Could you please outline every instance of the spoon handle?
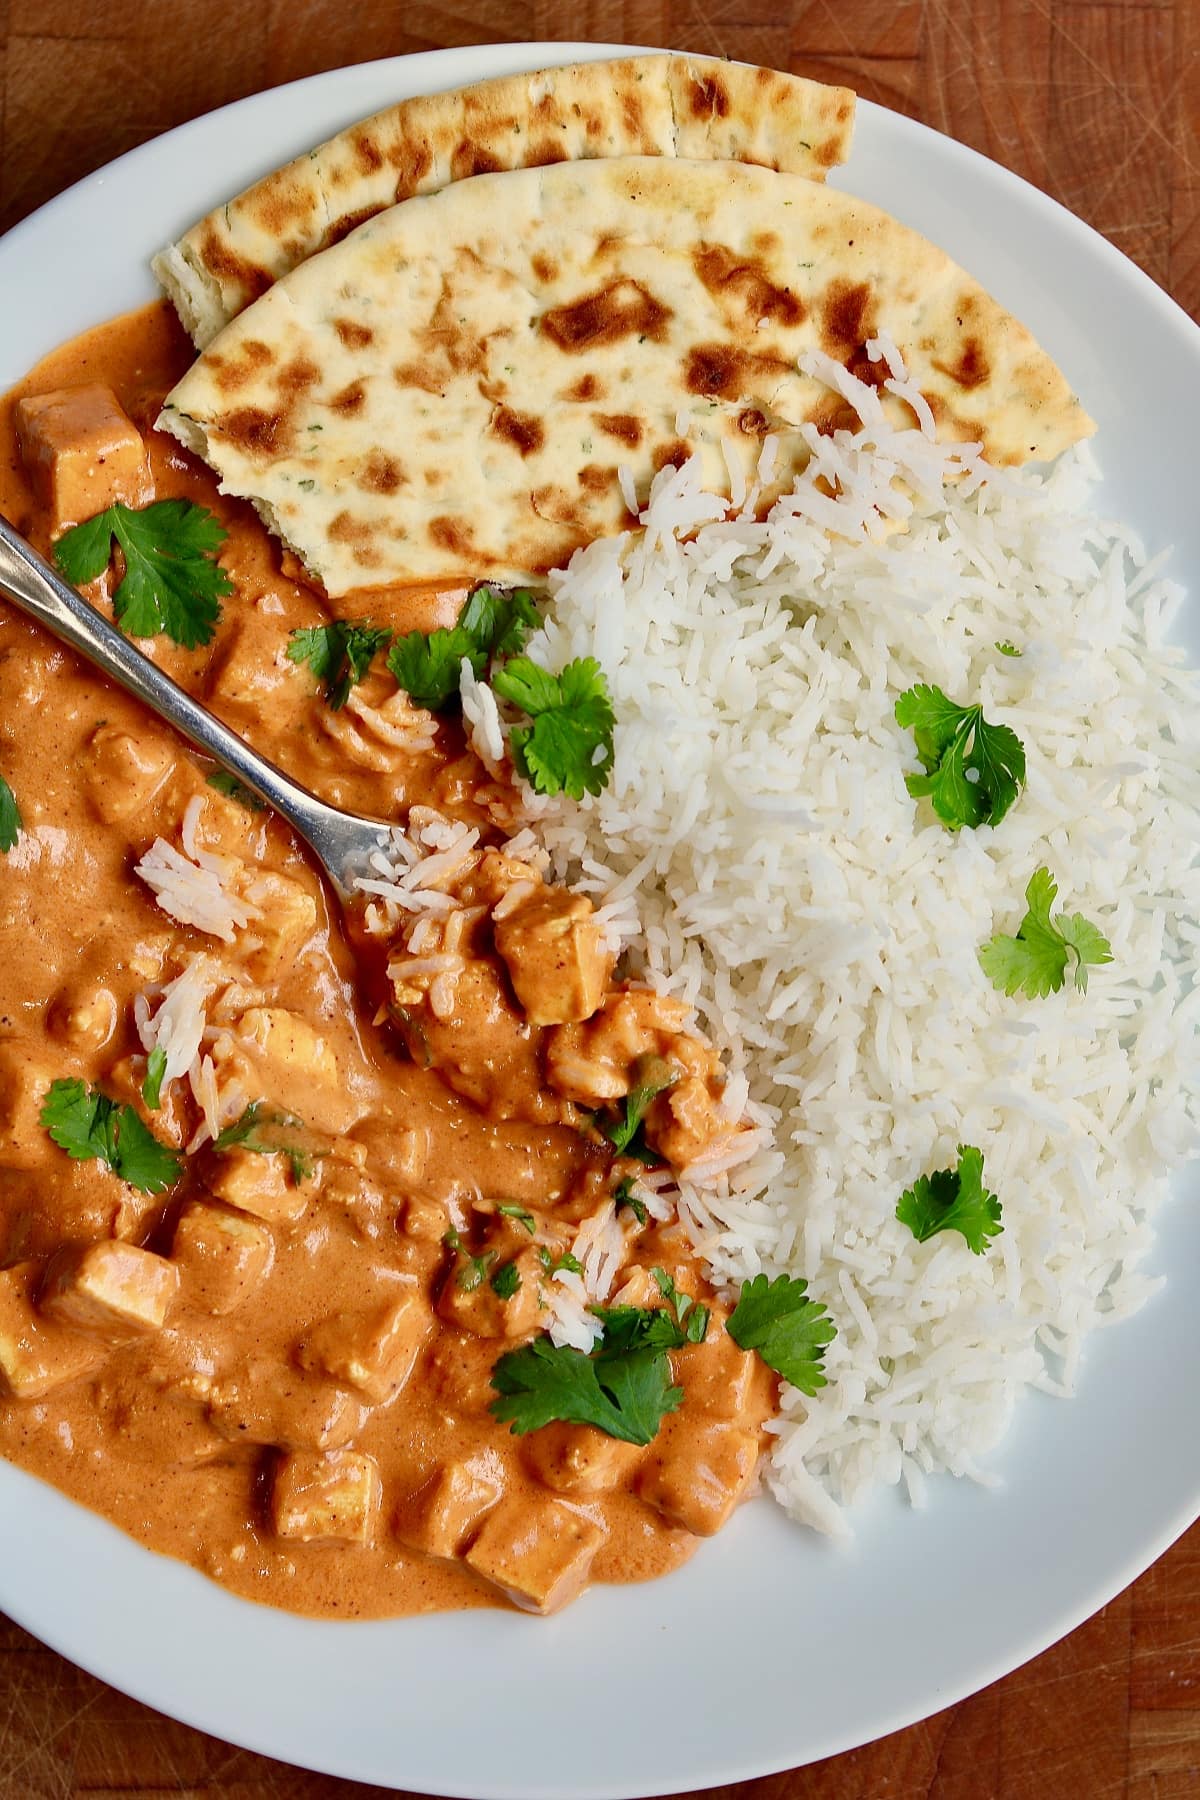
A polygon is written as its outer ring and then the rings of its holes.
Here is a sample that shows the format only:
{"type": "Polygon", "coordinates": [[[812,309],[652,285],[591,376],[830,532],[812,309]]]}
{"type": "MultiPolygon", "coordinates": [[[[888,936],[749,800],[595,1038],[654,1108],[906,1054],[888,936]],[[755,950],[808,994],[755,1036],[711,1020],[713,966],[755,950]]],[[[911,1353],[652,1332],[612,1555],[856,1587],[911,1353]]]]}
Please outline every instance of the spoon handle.
{"type": "Polygon", "coordinates": [[[327,861],[329,842],[338,825],[349,823],[348,816],[318,799],[263,756],[178,685],[65,581],[1,515],[0,518],[0,592],[184,735],[200,751],[229,771],[292,825],[324,861],[340,891],[343,887],[343,870],[327,861]]]}

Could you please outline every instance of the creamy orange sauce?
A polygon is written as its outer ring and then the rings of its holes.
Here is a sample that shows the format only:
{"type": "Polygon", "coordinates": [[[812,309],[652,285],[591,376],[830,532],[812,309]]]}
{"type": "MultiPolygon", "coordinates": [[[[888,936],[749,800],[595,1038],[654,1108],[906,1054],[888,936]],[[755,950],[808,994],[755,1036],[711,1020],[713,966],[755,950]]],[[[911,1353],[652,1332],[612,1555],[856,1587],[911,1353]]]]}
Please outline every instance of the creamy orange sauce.
{"type": "MultiPolygon", "coordinates": [[[[428,1497],[456,1471],[469,1470],[511,1524],[513,1546],[577,1532],[595,1547],[587,1580],[643,1580],[680,1564],[752,1480],[745,1456],[773,1402],[773,1381],[720,1330],[672,1356],[685,1402],[647,1449],[629,1449],[584,1428],[553,1427],[520,1439],[488,1414],[493,1363],[518,1340],[483,1334],[452,1302],[457,1263],[443,1236],[457,1217],[475,1245],[528,1261],[531,1237],[497,1202],[530,1208],[543,1241],[564,1244],[613,1180],[613,1159],[562,1092],[546,1093],[543,1032],[526,1019],[490,937],[481,926],[455,1012],[422,1028],[416,1059],[380,1015],[387,982],[377,950],[357,965],[344,926],[301,847],[282,823],[213,792],[204,766],[173,733],[11,608],[0,603],[0,770],[16,792],[25,829],[0,868],[0,1272],[0,1324],[45,1304],[47,1262],[66,1245],[133,1243],[180,1269],[163,1327],[139,1334],[80,1328],[84,1369],[36,1394],[0,1399],[0,1451],[157,1550],[184,1559],[241,1594],[303,1613],[359,1618],[494,1603],[504,1586],[463,1561],[478,1525],[447,1526],[446,1554],[429,1554],[428,1497]],[[270,1156],[259,1160],[296,1216],[251,1223],[260,1259],[237,1303],[218,1311],[202,1267],[185,1255],[180,1213],[190,1203],[242,1218],[229,1176],[259,1177],[253,1157],[189,1156],[182,1184],[155,1199],[138,1193],[97,1161],[72,1161],[49,1141],[38,1114],[52,1080],[77,1076],[140,1110],[152,1130],[181,1149],[201,1117],[182,1080],[154,1113],[139,1098],[145,1067],[133,1006],[205,951],[234,983],[223,1000],[248,1092],[303,1120],[314,1172],[295,1184],[270,1156]],[[156,836],[178,844],[186,808],[202,795],[205,842],[273,879],[305,927],[299,944],[275,946],[265,925],[228,947],[167,917],[132,868],[156,836]],[[280,1536],[282,1469],[340,1452],[373,1460],[379,1476],[363,1541],[280,1536]],[[369,1391],[337,1358],[410,1297],[424,1322],[412,1366],[395,1392],[369,1391]],[[315,1059],[274,1053],[247,1021],[268,1014],[298,1021],[315,1059]]],[[[211,644],[189,652],[158,636],[141,647],[258,748],[320,794],[347,808],[400,820],[415,802],[481,825],[486,843],[503,839],[512,798],[477,762],[454,725],[439,725],[433,747],[412,752],[373,733],[370,713],[395,687],[380,673],[359,688],[367,713],[331,712],[309,674],[286,659],[288,632],[334,616],[319,594],[282,574],[278,549],[248,507],[220,496],[210,474],[151,426],[161,399],[190,361],[190,349],[165,304],[114,321],[53,354],[5,401],[0,419],[0,510],[46,552],[52,524],[31,483],[14,432],[16,398],[98,381],[110,387],[147,442],[156,499],[182,496],[212,508],[230,534],[220,558],[236,584],[211,644]]],[[[355,610],[392,627],[429,629],[454,617],[462,594],[411,591],[367,595],[355,610]]],[[[633,1274],[661,1264],[689,1293],[713,1300],[679,1228],[651,1224],[636,1237],[633,1274]]]]}

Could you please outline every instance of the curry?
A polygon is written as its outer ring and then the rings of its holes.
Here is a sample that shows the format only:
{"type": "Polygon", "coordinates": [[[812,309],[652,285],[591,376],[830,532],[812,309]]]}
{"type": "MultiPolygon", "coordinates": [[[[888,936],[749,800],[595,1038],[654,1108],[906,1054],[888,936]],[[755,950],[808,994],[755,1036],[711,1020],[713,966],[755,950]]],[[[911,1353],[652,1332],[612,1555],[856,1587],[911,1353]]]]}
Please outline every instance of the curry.
{"type": "MultiPolygon", "coordinates": [[[[0,509],[46,553],[58,531],[107,507],[178,496],[210,508],[229,532],[220,559],[234,586],[212,644],[190,651],[156,637],[147,652],[260,750],[332,803],[397,821],[456,852],[439,866],[437,907],[413,915],[378,894],[343,919],[287,827],[220,788],[175,735],[9,607],[0,608],[0,765],[21,801],[24,828],[0,873],[0,1451],[155,1549],[183,1559],[240,1594],[302,1613],[361,1618],[507,1601],[549,1612],[595,1581],[645,1580],[678,1566],[752,1488],[775,1377],[720,1329],[671,1350],[671,1371],[684,1397],[647,1446],[562,1422],[517,1436],[492,1411],[497,1358],[545,1328],[545,1287],[615,1186],[643,1170],[588,1125],[594,1109],[627,1092],[648,1060],[671,1065],[674,1085],[646,1113],[646,1140],[659,1164],[682,1166],[720,1125],[720,1068],[676,1005],[622,980],[590,901],[551,884],[522,840],[516,788],[480,762],[455,723],[422,721],[382,675],[370,674],[336,712],[285,653],[290,633],[334,616],[321,594],[286,573],[264,526],[152,422],[193,354],[165,303],[99,328],[47,358],[8,399],[1,424],[0,509]],[[42,1123],[46,1094],[74,1077],[134,1111],[180,1158],[184,1176],[163,1193],[140,1192],[99,1160],[69,1160],[42,1123]],[[246,921],[227,941],[172,919],[134,870],[154,840],[237,869],[246,921]],[[152,1109],[145,1100],[147,1011],[184,975],[205,995],[204,1058],[214,1093],[174,1079],[152,1109]],[[262,1108],[288,1125],[265,1143],[227,1116],[262,1108]]],[[[626,1215],[610,1305],[657,1306],[674,1290],[724,1316],[678,1223],[626,1215]]],[[[463,591],[378,591],[337,607],[422,630],[454,621],[463,591]]],[[[89,591],[103,609],[113,598],[105,576],[89,591]]]]}

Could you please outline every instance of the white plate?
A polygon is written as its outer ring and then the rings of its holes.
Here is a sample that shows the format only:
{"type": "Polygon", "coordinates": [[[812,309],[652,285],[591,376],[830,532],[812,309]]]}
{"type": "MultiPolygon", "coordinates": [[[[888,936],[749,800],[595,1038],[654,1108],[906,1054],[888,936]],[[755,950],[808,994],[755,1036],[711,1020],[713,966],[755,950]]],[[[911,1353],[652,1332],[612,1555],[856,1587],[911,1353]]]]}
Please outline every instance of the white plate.
{"type": "MultiPolygon", "coordinates": [[[[1137,1576],[1200,1512],[1200,1441],[1194,1400],[1200,1324],[1190,1272],[1200,1265],[1200,1208],[1176,1202],[1163,1218],[1153,1268],[1184,1272],[1134,1320],[1094,1342],[1074,1404],[1029,1396],[996,1465],[999,1492],[943,1481],[919,1514],[889,1494],[861,1517],[855,1547],[838,1551],[757,1501],[677,1575],[645,1587],[598,1590],[550,1622],[499,1611],[356,1625],[310,1622],[236,1600],[186,1567],[148,1554],[112,1528],[6,1464],[0,1468],[0,1607],[68,1657],[154,1707],[239,1744],[327,1772],[434,1793],[527,1800],[615,1800],[733,1781],[830,1755],[910,1723],[989,1683],[1067,1632],[1137,1576]]],[[[1200,582],[1200,511],[1192,491],[1200,397],[1200,331],[1114,248],[1037,191],[975,154],[897,115],[863,104],[852,162],[837,183],[882,205],[945,247],[1036,332],[1097,418],[1110,510],[1135,524],[1153,546],[1176,543],[1175,573],[1200,582]]],[[[55,200],[0,242],[0,390],[63,338],[153,295],[146,259],[182,227],[277,162],[396,97],[606,51],[603,46],[548,45],[453,50],[340,70],[245,100],[138,149],[55,200]]]]}

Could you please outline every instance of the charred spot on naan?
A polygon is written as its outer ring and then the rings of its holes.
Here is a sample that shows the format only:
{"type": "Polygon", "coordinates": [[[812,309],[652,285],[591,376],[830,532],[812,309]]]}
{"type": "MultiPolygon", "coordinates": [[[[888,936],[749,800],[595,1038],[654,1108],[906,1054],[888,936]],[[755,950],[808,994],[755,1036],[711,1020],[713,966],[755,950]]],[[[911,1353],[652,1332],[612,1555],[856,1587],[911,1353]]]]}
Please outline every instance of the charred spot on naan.
{"type": "Polygon", "coordinates": [[[605,391],[603,385],[594,373],[588,373],[562,391],[560,397],[570,402],[588,402],[603,398],[605,391]]]}
{"type": "Polygon", "coordinates": [[[433,516],[428,522],[427,530],[430,540],[440,549],[461,557],[466,564],[479,560],[471,522],[465,519],[446,514],[433,516]]]}
{"type": "Polygon", "coordinates": [[[499,157],[479,143],[466,138],[457,145],[450,156],[451,180],[458,181],[482,174],[500,171],[505,166],[499,157]]]}
{"type": "Polygon", "coordinates": [[[592,417],[600,430],[630,448],[637,448],[642,439],[644,427],[642,423],[635,415],[626,413],[616,414],[594,413],[592,417]]]}
{"type": "Polygon", "coordinates": [[[365,409],[367,390],[366,382],[361,378],[356,378],[331,397],[328,403],[330,409],[345,417],[353,417],[365,409]]]}
{"type": "Polygon", "coordinates": [[[831,356],[849,366],[850,359],[862,354],[867,340],[876,334],[872,291],[868,284],[839,278],[830,282],[821,300],[820,317],[820,346],[831,356]]]}
{"type": "Polygon", "coordinates": [[[256,339],[248,338],[233,345],[227,353],[214,350],[209,353],[209,365],[215,372],[215,385],[219,394],[226,395],[235,393],[262,372],[274,359],[274,353],[268,345],[256,339]]]}
{"type": "Polygon", "coordinates": [[[310,227],[320,211],[317,195],[311,182],[304,180],[295,163],[264,179],[253,191],[248,213],[262,232],[271,237],[283,239],[291,232],[300,231],[299,243],[303,243],[311,233],[304,228],[310,227]]]}
{"type": "Polygon", "coordinates": [[[986,384],[991,379],[992,371],[983,347],[975,336],[970,335],[964,338],[956,358],[952,362],[932,358],[933,367],[945,375],[960,387],[968,391],[986,384]]]}
{"type": "Polygon", "coordinates": [[[362,568],[375,569],[381,567],[384,559],[378,547],[378,526],[370,520],[355,517],[348,509],[343,509],[330,520],[327,530],[328,538],[335,544],[347,546],[355,563],[362,568]]]}
{"type": "Polygon", "coordinates": [[[377,208],[370,206],[346,212],[330,222],[326,228],[321,241],[322,248],[328,248],[340,242],[360,226],[376,215],[377,208]]]}
{"type": "Polygon", "coordinates": [[[807,315],[805,305],[790,288],[777,285],[770,279],[765,263],[757,257],[739,255],[720,244],[702,243],[692,254],[692,265],[701,283],[727,311],[740,315],[742,321],[754,328],[760,319],[768,319],[789,327],[799,326],[807,315]]]}
{"type": "Polygon", "coordinates": [[[576,354],[629,337],[663,342],[673,310],[659,300],[638,280],[622,276],[593,292],[542,314],[537,328],[564,352],[576,354]]]}
{"type": "Polygon", "coordinates": [[[687,102],[691,112],[698,119],[726,118],[731,110],[731,101],[727,86],[715,73],[704,76],[692,75],[687,90],[687,102]]]}
{"type": "Polygon", "coordinates": [[[396,185],[393,199],[397,203],[416,194],[429,175],[433,165],[432,154],[427,143],[403,135],[389,149],[387,160],[396,173],[396,185]]]}
{"type": "Polygon", "coordinates": [[[750,352],[728,343],[715,341],[694,346],[686,355],[683,371],[683,382],[689,393],[708,398],[738,399],[752,394],[757,384],[770,377],[778,378],[792,372],[794,365],[787,357],[770,350],[750,352]]]}
{"type": "Polygon", "coordinates": [[[372,328],[352,319],[335,317],[332,322],[334,330],[340,342],[349,349],[363,349],[374,341],[375,334],[372,328]]]}
{"type": "Polygon", "coordinates": [[[409,480],[403,464],[379,448],[370,453],[355,477],[355,483],[363,491],[385,496],[395,493],[409,480]]]}
{"type": "Polygon", "coordinates": [[[545,441],[545,429],[540,419],[533,415],[521,413],[504,405],[500,405],[495,408],[489,423],[489,430],[497,437],[513,446],[521,456],[526,458],[542,448],[545,441]]]}
{"type": "Polygon", "coordinates": [[[241,255],[209,224],[202,232],[197,254],[205,269],[223,285],[238,289],[243,297],[240,309],[272,287],[274,277],[271,271],[241,255]]]}
{"type": "Polygon", "coordinates": [[[293,420],[288,413],[268,410],[262,407],[248,406],[215,416],[211,426],[211,434],[231,445],[253,461],[268,463],[291,452],[295,445],[293,420]]]}

